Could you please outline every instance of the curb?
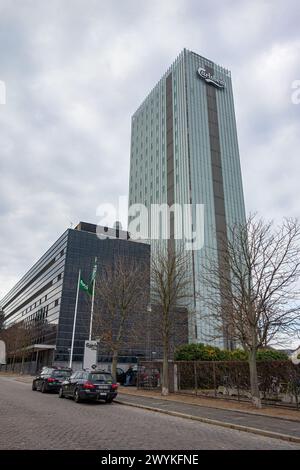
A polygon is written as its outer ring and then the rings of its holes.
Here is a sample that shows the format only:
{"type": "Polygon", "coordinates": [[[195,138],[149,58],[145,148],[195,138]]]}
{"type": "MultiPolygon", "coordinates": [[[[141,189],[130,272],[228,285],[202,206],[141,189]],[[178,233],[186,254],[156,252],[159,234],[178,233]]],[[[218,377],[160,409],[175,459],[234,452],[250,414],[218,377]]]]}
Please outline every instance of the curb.
{"type": "Polygon", "coordinates": [[[130,403],[124,401],[118,400],[114,400],[114,402],[123,405],[144,409],[151,411],[191,420],[197,421],[211,425],[215,425],[236,430],[250,433],[263,436],[282,440],[296,443],[300,443],[300,437],[293,436],[289,435],[261,429],[250,427],[245,426],[207,418],[195,416],[179,412],[167,410],[162,409],[140,404],[130,403]]]}

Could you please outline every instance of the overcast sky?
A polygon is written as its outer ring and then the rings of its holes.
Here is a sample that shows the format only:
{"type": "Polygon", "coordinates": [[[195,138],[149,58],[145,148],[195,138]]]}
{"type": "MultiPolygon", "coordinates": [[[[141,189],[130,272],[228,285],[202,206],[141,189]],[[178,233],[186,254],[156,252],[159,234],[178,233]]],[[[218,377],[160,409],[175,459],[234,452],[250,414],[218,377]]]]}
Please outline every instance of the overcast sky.
{"type": "Polygon", "coordinates": [[[97,222],[96,207],[103,202],[115,202],[117,196],[128,194],[130,130],[131,115],[180,52],[185,47],[207,57],[232,71],[246,207],[247,211],[258,211],[263,217],[280,219],[284,216],[299,216],[300,158],[300,105],[292,104],[292,82],[300,78],[300,39],[299,24],[300,4],[298,0],[245,1],[133,0],[104,1],[98,0],[38,0],[32,1],[0,0],[0,80],[6,83],[6,105],[0,104],[0,150],[1,166],[0,195],[0,299],[71,223],[75,224],[80,220],[97,222]]]}

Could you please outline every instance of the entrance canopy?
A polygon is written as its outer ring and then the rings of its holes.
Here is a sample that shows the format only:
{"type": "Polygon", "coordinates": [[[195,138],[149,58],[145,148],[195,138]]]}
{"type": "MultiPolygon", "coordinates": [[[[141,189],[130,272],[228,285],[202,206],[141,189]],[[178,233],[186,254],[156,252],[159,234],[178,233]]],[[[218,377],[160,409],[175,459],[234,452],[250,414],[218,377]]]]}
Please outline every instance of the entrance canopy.
{"type": "Polygon", "coordinates": [[[30,346],[24,349],[34,351],[40,351],[51,350],[55,349],[55,345],[39,344],[35,344],[30,346]]]}

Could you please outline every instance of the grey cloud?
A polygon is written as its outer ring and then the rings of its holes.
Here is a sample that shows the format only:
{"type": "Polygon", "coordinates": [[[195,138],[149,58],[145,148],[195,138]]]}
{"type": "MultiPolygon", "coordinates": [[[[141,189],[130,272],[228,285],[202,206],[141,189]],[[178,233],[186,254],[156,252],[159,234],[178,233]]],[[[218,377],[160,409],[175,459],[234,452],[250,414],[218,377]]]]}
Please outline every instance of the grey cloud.
{"type": "Polygon", "coordinates": [[[279,218],[285,215],[298,215],[299,186],[297,179],[299,172],[299,106],[292,105],[290,99],[291,81],[300,77],[299,64],[299,29],[297,17],[298,1],[224,1],[144,0],[108,1],[90,0],[55,0],[50,2],[34,0],[0,0],[0,80],[6,80],[8,104],[0,106],[0,147],[1,151],[0,218],[1,225],[0,254],[0,298],[69,225],[83,219],[97,222],[96,209],[98,203],[116,201],[117,196],[127,194],[129,165],[130,119],[132,114],[181,50],[185,46],[232,70],[247,210],[258,210],[263,216],[279,218]]]}

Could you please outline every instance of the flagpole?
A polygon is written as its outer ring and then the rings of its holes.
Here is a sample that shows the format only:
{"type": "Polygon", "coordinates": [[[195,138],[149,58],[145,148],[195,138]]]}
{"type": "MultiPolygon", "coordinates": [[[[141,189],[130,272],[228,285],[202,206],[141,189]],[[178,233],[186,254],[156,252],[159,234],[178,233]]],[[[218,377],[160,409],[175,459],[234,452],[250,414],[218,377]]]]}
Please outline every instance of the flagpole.
{"type": "Polygon", "coordinates": [[[91,341],[92,333],[93,316],[94,310],[94,302],[95,286],[95,279],[93,282],[92,297],[91,312],[90,323],[89,340],[90,341],[91,341]]]}
{"type": "Polygon", "coordinates": [[[70,358],[69,367],[72,368],[73,351],[74,347],[75,332],[77,313],[78,303],[79,289],[80,283],[81,271],[79,268],[78,279],[76,296],[75,309],[73,327],[72,338],[71,347],[70,358]]]}
{"type": "MultiPolygon", "coordinates": [[[[89,341],[91,341],[92,335],[93,316],[94,312],[94,306],[95,288],[95,276],[93,280],[92,295],[91,309],[90,326],[89,337],[89,341]]],[[[95,257],[95,261],[94,270],[97,269],[96,266],[97,261],[97,257],[95,257]]],[[[94,272],[95,274],[95,271],[94,272]]]]}

